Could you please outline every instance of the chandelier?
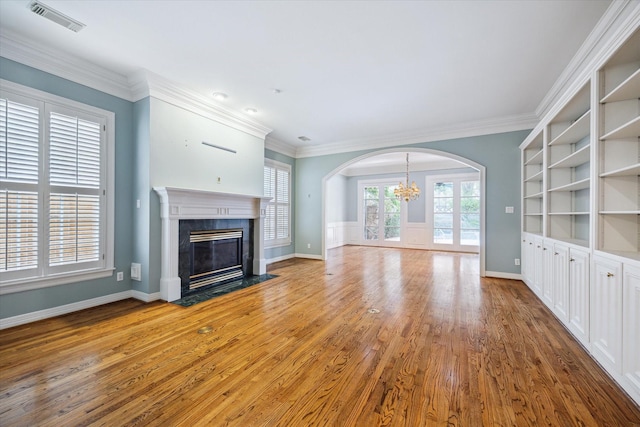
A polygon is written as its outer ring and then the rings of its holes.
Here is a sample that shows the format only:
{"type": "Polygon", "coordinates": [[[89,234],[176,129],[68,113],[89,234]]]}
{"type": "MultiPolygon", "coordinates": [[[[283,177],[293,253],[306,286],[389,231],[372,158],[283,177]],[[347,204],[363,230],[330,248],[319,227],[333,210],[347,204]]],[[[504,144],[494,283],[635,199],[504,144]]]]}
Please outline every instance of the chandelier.
{"type": "Polygon", "coordinates": [[[406,171],[406,185],[400,182],[398,186],[394,191],[395,196],[399,200],[404,200],[407,202],[411,200],[415,200],[419,198],[420,194],[420,189],[416,185],[414,180],[409,187],[409,153],[407,153],[406,158],[406,164],[407,162],[406,171]]]}

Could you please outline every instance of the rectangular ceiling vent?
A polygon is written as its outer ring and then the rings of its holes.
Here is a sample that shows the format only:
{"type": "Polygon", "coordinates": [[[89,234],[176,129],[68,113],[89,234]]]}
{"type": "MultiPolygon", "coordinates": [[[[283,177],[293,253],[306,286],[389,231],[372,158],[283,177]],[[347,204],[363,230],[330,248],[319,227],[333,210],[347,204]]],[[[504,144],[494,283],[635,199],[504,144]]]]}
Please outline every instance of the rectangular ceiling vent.
{"type": "Polygon", "coordinates": [[[75,32],[82,30],[86,25],[63,14],[39,1],[35,0],[30,3],[29,7],[31,11],[41,16],[67,28],[75,32]]]}

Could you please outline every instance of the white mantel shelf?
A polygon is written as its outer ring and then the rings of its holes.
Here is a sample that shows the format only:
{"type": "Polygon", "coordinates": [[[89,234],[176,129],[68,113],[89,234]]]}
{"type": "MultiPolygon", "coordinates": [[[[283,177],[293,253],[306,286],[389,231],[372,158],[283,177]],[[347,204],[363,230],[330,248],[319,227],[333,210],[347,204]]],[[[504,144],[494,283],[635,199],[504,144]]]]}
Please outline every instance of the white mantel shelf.
{"type": "Polygon", "coordinates": [[[179,221],[194,219],[254,219],[254,234],[253,238],[254,252],[254,274],[266,274],[266,262],[264,255],[263,219],[265,215],[265,204],[272,198],[259,196],[214,192],[209,191],[167,187],[154,187],[154,191],[159,195],[161,206],[160,214],[162,222],[162,243],[161,248],[162,258],[160,288],[161,298],[166,301],[173,301],[181,298],[181,282],[178,272],[179,242],[179,221]]]}

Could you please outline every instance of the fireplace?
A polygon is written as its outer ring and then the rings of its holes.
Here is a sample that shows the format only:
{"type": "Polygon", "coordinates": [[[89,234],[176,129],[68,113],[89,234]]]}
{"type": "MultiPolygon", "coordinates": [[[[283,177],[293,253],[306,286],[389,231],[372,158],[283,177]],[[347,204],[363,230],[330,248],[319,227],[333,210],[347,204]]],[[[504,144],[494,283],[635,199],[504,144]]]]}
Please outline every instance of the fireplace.
{"type": "Polygon", "coordinates": [[[266,273],[266,262],[264,255],[263,223],[266,203],[270,198],[257,196],[165,187],[154,187],[160,198],[160,211],[162,222],[162,231],[160,295],[163,300],[174,301],[187,294],[196,292],[214,284],[204,285],[193,289],[189,288],[192,274],[190,262],[191,242],[191,232],[219,230],[242,230],[241,247],[242,275],[260,275],[266,273]]]}
{"type": "Polygon", "coordinates": [[[219,284],[231,280],[243,277],[242,260],[242,229],[232,229],[230,230],[214,230],[194,231],[190,232],[190,251],[189,255],[190,261],[189,290],[197,289],[206,286],[219,284]]]}
{"type": "Polygon", "coordinates": [[[244,219],[202,219],[198,220],[179,220],[179,261],[180,293],[182,297],[244,277],[253,275],[254,246],[253,242],[254,230],[254,220],[244,219]]]}

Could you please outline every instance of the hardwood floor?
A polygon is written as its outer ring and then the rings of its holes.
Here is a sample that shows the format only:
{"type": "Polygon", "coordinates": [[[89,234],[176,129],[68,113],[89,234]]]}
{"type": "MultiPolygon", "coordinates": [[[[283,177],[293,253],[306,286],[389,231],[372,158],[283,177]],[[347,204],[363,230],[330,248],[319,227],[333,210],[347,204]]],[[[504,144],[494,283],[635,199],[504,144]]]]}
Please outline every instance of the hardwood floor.
{"type": "Polygon", "coordinates": [[[326,263],[312,260],[291,260],[271,265],[269,272],[280,277],[188,308],[162,302],[146,304],[129,300],[0,331],[0,426],[147,425],[178,426],[543,426],[640,426],[640,409],[613,383],[521,281],[478,278],[478,258],[473,255],[362,247],[345,247],[332,250],[326,263]]]}

